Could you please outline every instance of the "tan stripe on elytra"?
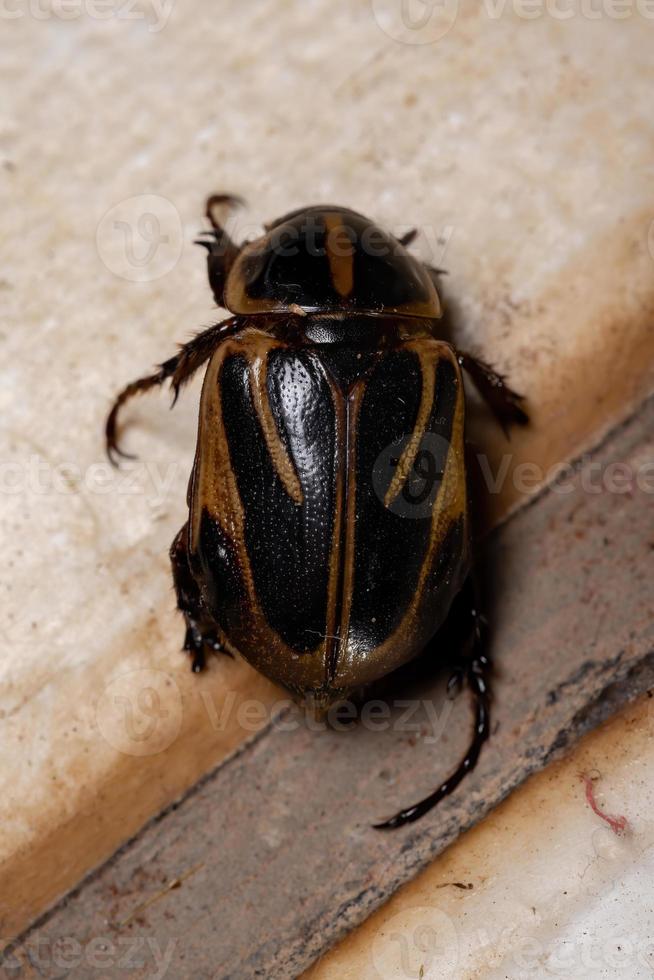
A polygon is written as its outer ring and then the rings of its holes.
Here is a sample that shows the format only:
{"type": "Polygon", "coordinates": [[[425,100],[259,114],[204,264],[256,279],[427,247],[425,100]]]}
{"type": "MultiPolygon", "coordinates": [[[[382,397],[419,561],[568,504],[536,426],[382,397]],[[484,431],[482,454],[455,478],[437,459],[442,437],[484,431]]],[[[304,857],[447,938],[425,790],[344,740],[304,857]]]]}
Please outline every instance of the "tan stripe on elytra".
{"type": "Polygon", "coordinates": [[[301,505],[304,500],[302,488],[294,466],[280,438],[276,423],[270,405],[267,387],[268,351],[261,351],[249,364],[248,369],[252,398],[272,464],[286,491],[296,504],[301,505]]]}
{"type": "Polygon", "coordinates": [[[200,412],[200,431],[202,438],[202,446],[198,441],[198,451],[194,470],[193,503],[191,515],[191,552],[199,551],[201,524],[203,510],[207,509],[233,543],[238,557],[239,568],[253,608],[258,607],[253,576],[245,541],[244,530],[245,520],[244,511],[231,463],[220,394],[220,378],[226,358],[240,351],[239,343],[229,340],[221,345],[210,361],[204,381],[200,412]]]}
{"type": "MultiPolygon", "coordinates": [[[[458,390],[445,469],[437,496],[432,507],[432,519],[427,547],[410,605],[394,632],[377,650],[376,654],[383,654],[384,649],[392,647],[396,637],[412,632],[415,626],[416,614],[423,597],[424,587],[433,568],[438,548],[452,522],[460,517],[467,521],[467,491],[464,461],[464,434],[465,406],[463,386],[457,361],[448,348],[448,358],[456,368],[458,390]]],[[[406,346],[415,350],[421,360],[432,361],[435,368],[448,346],[437,342],[420,340],[406,346]]]]}
{"type": "Polygon", "coordinates": [[[433,357],[427,357],[424,353],[419,351],[418,356],[421,370],[422,384],[421,399],[413,432],[401,455],[391,481],[384,498],[384,505],[389,508],[402,490],[415,462],[418,451],[428,423],[435,395],[435,381],[436,365],[433,357]]]}
{"type": "Polygon", "coordinates": [[[312,654],[298,658],[297,654],[268,623],[260,605],[246,543],[246,516],[232,466],[222,406],[220,379],[225,362],[231,355],[241,355],[249,365],[258,358],[265,357],[268,351],[285,345],[261,331],[249,329],[238,339],[224,341],[214,354],[209,364],[203,387],[200,410],[198,446],[193,476],[189,527],[191,534],[190,550],[197,554],[200,549],[200,533],[203,512],[207,511],[231,543],[246,593],[242,606],[243,614],[253,639],[248,658],[252,664],[264,673],[277,676],[280,661],[286,664],[297,690],[320,688],[323,684],[327,639],[323,638],[312,654]]]}
{"type": "MultiPolygon", "coordinates": [[[[467,533],[467,492],[463,457],[464,451],[463,435],[464,431],[465,407],[463,388],[458,364],[447,344],[431,340],[422,339],[405,345],[404,349],[413,350],[422,359],[433,360],[435,368],[440,359],[445,357],[454,365],[457,375],[458,391],[445,470],[437,496],[432,507],[432,517],[426,550],[409,607],[391,635],[369,654],[370,661],[383,669],[391,669],[396,665],[392,657],[398,645],[406,645],[406,638],[416,631],[419,606],[424,599],[424,590],[426,582],[433,570],[438,549],[452,521],[463,517],[464,525],[464,539],[467,533]],[[387,662],[390,666],[385,668],[387,662]]],[[[336,678],[337,684],[339,679],[337,670],[336,678]]]]}
{"type": "Polygon", "coordinates": [[[349,296],[352,292],[354,284],[354,246],[349,237],[341,215],[329,212],[324,215],[324,219],[327,230],[326,243],[326,251],[333,284],[337,292],[343,297],[349,296]]]}

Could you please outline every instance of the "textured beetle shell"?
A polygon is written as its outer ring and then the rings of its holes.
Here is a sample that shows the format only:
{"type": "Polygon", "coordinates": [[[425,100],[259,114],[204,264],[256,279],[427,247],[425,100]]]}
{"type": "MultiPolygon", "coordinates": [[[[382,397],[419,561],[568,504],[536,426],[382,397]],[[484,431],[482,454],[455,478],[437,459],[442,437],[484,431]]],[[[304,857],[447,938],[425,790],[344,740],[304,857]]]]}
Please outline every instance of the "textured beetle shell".
{"type": "Polygon", "coordinates": [[[298,693],[313,692],[325,702],[389,672],[416,655],[436,633],[469,569],[464,442],[464,395],[458,360],[449,344],[421,335],[378,348],[287,342],[267,331],[263,324],[221,344],[210,361],[203,386],[196,457],[190,488],[190,562],[207,608],[227,642],[261,672],[298,693]],[[420,475],[420,459],[430,463],[429,479],[420,475]]]}

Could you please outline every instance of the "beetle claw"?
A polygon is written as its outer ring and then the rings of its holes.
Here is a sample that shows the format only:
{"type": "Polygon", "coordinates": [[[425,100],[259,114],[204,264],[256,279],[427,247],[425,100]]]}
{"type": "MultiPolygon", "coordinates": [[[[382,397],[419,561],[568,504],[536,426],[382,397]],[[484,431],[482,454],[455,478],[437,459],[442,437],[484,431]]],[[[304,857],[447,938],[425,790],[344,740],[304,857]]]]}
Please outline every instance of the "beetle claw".
{"type": "Polygon", "coordinates": [[[460,668],[455,669],[447,682],[446,692],[448,699],[453,700],[460,692],[463,684],[464,676],[464,671],[460,668]]]}
{"type": "Polygon", "coordinates": [[[135,454],[129,453],[120,448],[115,441],[107,444],[106,449],[107,455],[111,465],[117,468],[120,466],[120,459],[135,460],[139,457],[135,454]]]}
{"type": "Polygon", "coordinates": [[[224,210],[232,210],[246,206],[245,200],[241,196],[230,194],[213,194],[208,197],[205,206],[205,215],[211,224],[213,229],[218,230],[222,232],[221,227],[214,214],[214,210],[217,208],[224,210]]]}

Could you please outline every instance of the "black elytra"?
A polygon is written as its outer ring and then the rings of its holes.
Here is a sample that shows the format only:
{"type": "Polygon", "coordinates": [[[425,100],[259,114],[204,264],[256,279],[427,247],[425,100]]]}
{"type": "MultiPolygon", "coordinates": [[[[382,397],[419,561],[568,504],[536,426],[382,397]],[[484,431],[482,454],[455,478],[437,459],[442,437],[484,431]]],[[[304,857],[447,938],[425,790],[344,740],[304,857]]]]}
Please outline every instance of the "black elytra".
{"type": "Polygon", "coordinates": [[[186,620],[185,644],[195,672],[204,668],[206,651],[238,653],[268,678],[322,709],[386,675],[428,649],[437,664],[452,656],[439,645],[439,634],[455,599],[467,609],[457,661],[476,700],[475,730],[468,752],[455,772],[425,799],[377,826],[387,830],[417,819],[453,790],[475,764],[489,730],[488,658],[483,650],[479,615],[471,581],[472,564],[464,441],[465,399],[461,370],[465,368],[503,428],[528,421],[521,399],[489,365],[456,349],[438,332],[441,312],[437,272],[406,250],[413,233],[398,240],[355,211],[331,205],[296,210],[267,227],[263,237],[238,247],[219,219],[238,200],[228,195],[212,195],[205,210],[212,227],[199,241],[207,250],[209,280],[216,302],[232,315],[196,336],[153,373],[128,385],[117,398],[106,423],[107,448],[112,461],[124,454],[117,444],[117,413],[128,398],[169,381],[175,395],[197,369],[207,364],[201,398],[196,453],[188,490],[189,517],[170,549],[178,605],[186,620]]]}

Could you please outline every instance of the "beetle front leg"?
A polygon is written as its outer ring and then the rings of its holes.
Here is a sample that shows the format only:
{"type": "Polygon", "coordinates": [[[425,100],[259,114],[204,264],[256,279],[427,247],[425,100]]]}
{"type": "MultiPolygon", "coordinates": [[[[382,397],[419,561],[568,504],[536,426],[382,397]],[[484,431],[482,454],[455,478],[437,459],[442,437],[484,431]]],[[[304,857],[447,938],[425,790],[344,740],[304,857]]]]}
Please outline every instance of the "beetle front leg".
{"type": "Polygon", "coordinates": [[[490,726],[490,689],[489,678],[491,667],[490,657],[483,650],[484,619],[479,610],[474,582],[470,575],[460,596],[463,635],[465,640],[461,653],[456,659],[456,674],[464,676],[475,699],[475,719],[473,736],[465,755],[453,773],[431,794],[417,803],[402,810],[393,817],[374,826],[374,829],[385,830],[395,829],[419,819],[455,790],[465,776],[475,768],[483,745],[489,736],[490,726]]]}
{"type": "Polygon", "coordinates": [[[117,439],[118,417],[122,406],[134,396],[161,386],[169,380],[173,393],[173,406],[177,399],[180,389],[210,357],[218,345],[224,338],[237,332],[243,324],[242,318],[233,317],[204,330],[187,343],[180,346],[179,353],[161,364],[156,372],[128,384],[115,399],[105,425],[106,452],[112,464],[117,466],[117,457],[134,458],[119,447],[117,439]]]}
{"type": "Polygon", "coordinates": [[[529,417],[522,405],[524,397],[511,389],[507,384],[505,378],[484,361],[467,353],[457,351],[457,357],[460,365],[469,374],[479,393],[493,413],[506,435],[511,424],[525,425],[529,423],[529,417]]]}
{"type": "Polygon", "coordinates": [[[240,247],[235,244],[221,222],[229,211],[244,204],[243,200],[235,195],[225,194],[213,194],[206,200],[205,215],[212,227],[210,231],[202,232],[202,237],[198,238],[195,243],[207,249],[207,269],[210,287],[218,306],[224,306],[224,289],[229,271],[240,251],[240,247]]]}
{"type": "Polygon", "coordinates": [[[402,246],[407,247],[415,240],[418,234],[418,230],[415,228],[413,228],[407,232],[403,235],[398,238],[398,240],[402,246]]]}
{"type": "Polygon", "coordinates": [[[219,640],[216,625],[208,615],[203,604],[200,592],[190,567],[188,557],[188,525],[185,524],[175,538],[170,550],[170,555],[178,607],[185,617],[186,629],[183,650],[190,655],[192,671],[199,674],[206,665],[206,650],[214,653],[223,652],[231,656],[224,648],[219,640]]]}

